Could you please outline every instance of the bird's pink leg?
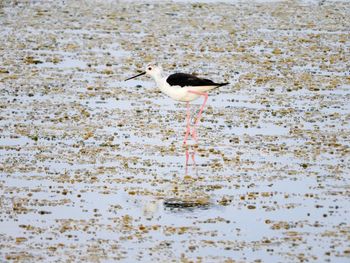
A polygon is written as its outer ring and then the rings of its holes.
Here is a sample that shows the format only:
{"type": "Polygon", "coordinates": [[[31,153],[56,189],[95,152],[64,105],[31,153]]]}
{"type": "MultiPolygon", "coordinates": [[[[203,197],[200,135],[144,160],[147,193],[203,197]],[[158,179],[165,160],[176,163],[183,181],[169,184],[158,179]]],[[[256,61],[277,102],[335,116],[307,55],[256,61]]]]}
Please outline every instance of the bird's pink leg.
{"type": "Polygon", "coordinates": [[[197,165],[195,161],[196,150],[194,150],[191,156],[192,160],[192,161],[195,167],[197,165]]]}
{"type": "Polygon", "coordinates": [[[198,141],[196,133],[196,127],[201,117],[201,115],[202,113],[208,98],[208,94],[204,92],[201,92],[190,90],[188,92],[199,95],[204,96],[204,101],[202,105],[196,118],[195,122],[193,126],[193,130],[191,134],[193,138],[196,142],[198,141]]]}
{"type": "Polygon", "coordinates": [[[187,115],[186,120],[187,124],[186,131],[183,143],[186,145],[188,136],[190,132],[190,109],[189,102],[187,102],[187,115]]]}
{"type": "Polygon", "coordinates": [[[198,172],[197,165],[195,161],[196,149],[194,148],[192,155],[193,167],[197,176],[198,176],[198,172]]]}
{"type": "Polygon", "coordinates": [[[185,152],[186,156],[185,170],[185,174],[187,177],[188,171],[188,167],[189,155],[189,151],[187,147],[186,148],[186,154],[185,152]]]}
{"type": "Polygon", "coordinates": [[[186,155],[185,170],[185,175],[188,176],[189,157],[191,156],[191,157],[193,164],[193,168],[195,171],[198,176],[198,174],[197,165],[195,161],[196,150],[197,149],[193,148],[193,152],[190,152],[189,148],[186,145],[185,157],[186,155]]]}

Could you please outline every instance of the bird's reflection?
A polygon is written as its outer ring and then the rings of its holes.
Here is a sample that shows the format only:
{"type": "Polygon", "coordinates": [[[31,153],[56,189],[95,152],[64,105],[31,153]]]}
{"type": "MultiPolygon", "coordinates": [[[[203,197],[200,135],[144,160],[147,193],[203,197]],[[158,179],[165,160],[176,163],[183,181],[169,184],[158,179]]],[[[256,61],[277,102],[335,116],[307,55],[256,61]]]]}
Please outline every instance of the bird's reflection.
{"type": "Polygon", "coordinates": [[[175,212],[180,211],[192,211],[196,209],[209,209],[211,205],[211,200],[208,194],[201,178],[199,178],[196,160],[196,155],[198,147],[197,145],[186,145],[185,152],[185,175],[183,179],[178,178],[172,182],[171,188],[163,202],[163,205],[165,209],[175,212]]]}
{"type": "Polygon", "coordinates": [[[192,161],[192,169],[195,173],[196,176],[198,176],[198,172],[197,165],[195,159],[196,154],[197,150],[196,146],[192,146],[188,145],[186,147],[185,155],[186,159],[185,164],[185,175],[186,177],[189,176],[188,171],[189,170],[188,168],[190,165],[190,157],[192,161]]]}

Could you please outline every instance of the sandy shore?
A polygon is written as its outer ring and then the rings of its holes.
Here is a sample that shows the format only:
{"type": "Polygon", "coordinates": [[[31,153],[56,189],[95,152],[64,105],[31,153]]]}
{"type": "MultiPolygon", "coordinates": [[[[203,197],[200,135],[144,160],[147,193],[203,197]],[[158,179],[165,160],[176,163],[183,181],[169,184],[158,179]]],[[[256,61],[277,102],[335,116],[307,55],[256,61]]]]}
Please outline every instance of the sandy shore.
{"type": "MultiPolygon", "coordinates": [[[[173,2],[145,3],[89,1],[3,1],[0,5],[0,220],[0,262],[7,262],[206,262],[348,262],[350,257],[349,193],[350,81],[349,71],[350,45],[350,2],[306,1],[239,3],[189,3],[173,2]],[[199,144],[182,147],[182,140],[185,130],[185,106],[172,101],[159,92],[151,79],[144,77],[127,82],[123,81],[151,62],[159,62],[168,73],[179,71],[197,74],[219,82],[226,81],[232,83],[211,93],[198,130],[199,144]],[[186,173],[185,160],[186,149],[191,157],[186,173]]],[[[201,103],[199,99],[192,106],[193,116],[201,103]]]]}

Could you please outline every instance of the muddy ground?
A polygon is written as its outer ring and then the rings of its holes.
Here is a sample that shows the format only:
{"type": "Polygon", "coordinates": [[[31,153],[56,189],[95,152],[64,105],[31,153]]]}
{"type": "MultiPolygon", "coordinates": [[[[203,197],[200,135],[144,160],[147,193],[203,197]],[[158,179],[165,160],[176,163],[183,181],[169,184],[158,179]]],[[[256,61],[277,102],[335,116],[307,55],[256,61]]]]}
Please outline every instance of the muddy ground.
{"type": "MultiPolygon", "coordinates": [[[[0,208],[0,262],[11,262],[169,262],[350,262],[349,196],[350,84],[349,63],[350,51],[350,2],[299,1],[248,3],[196,3],[176,2],[142,3],[103,1],[23,1],[0,2],[0,208]],[[183,147],[182,142],[185,130],[185,105],[171,100],[157,90],[154,82],[146,77],[123,82],[150,62],[160,62],[167,73],[182,71],[219,81],[230,81],[230,85],[211,92],[198,131],[199,143],[183,147]],[[185,163],[186,150],[190,156],[187,170],[185,163]]],[[[191,103],[194,116],[202,101],[191,103]]]]}

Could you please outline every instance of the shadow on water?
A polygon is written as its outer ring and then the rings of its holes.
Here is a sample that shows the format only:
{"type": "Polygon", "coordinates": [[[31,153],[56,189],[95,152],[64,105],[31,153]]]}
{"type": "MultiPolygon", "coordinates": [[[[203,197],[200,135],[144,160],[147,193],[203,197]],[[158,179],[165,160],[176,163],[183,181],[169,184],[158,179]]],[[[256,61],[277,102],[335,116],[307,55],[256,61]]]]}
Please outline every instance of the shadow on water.
{"type": "Polygon", "coordinates": [[[199,209],[203,210],[207,210],[211,208],[211,203],[206,201],[204,202],[198,202],[198,200],[189,200],[177,198],[170,198],[165,200],[164,199],[163,205],[165,210],[174,212],[193,211],[199,209]]]}
{"type": "Polygon", "coordinates": [[[176,181],[169,192],[169,197],[163,201],[163,205],[165,210],[176,212],[185,211],[193,211],[198,209],[205,210],[209,209],[212,205],[210,198],[203,187],[197,179],[198,177],[198,170],[197,165],[195,160],[196,154],[196,146],[187,146],[185,153],[185,175],[182,180],[176,181]],[[193,174],[192,177],[189,173],[189,168],[191,165],[193,174]],[[193,162],[190,164],[190,159],[193,162]]]}

